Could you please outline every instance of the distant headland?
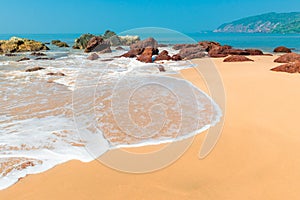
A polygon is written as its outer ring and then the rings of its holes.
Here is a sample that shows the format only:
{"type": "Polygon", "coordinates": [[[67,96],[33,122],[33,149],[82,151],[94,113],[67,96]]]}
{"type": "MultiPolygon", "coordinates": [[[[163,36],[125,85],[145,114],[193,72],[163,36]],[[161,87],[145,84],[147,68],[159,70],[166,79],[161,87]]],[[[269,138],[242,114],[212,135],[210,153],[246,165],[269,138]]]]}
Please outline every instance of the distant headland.
{"type": "Polygon", "coordinates": [[[290,33],[300,33],[300,12],[282,13],[278,13],[272,12],[270,13],[243,18],[232,22],[223,24],[217,28],[214,32],[225,32],[250,33],[283,33],[281,34],[290,33]]]}

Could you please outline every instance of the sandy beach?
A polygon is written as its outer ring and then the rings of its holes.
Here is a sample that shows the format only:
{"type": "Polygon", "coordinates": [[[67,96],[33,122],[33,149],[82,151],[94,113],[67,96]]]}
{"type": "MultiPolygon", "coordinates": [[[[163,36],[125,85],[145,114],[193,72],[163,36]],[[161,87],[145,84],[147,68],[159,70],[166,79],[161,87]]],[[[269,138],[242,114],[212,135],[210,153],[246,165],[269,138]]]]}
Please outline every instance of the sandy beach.
{"type": "MultiPolygon", "coordinates": [[[[197,136],[191,146],[180,159],[168,167],[152,173],[142,174],[135,174],[123,173],[109,168],[96,161],[85,163],[73,161],[60,165],[44,173],[27,176],[14,185],[0,192],[0,199],[90,199],[224,199],[297,199],[300,195],[300,144],[299,127],[298,122],[300,91],[297,87],[300,83],[299,74],[293,74],[274,72],[269,70],[279,64],[272,62],[277,56],[248,56],[255,62],[224,63],[222,58],[217,58],[213,60],[223,80],[226,96],[226,106],[225,121],[221,137],[212,152],[204,159],[198,159],[200,147],[204,139],[206,132],[197,136]]],[[[206,91],[205,85],[194,68],[181,71],[182,76],[201,89],[206,91]]],[[[139,152],[148,152],[161,146],[130,149],[139,152]]],[[[200,65],[203,60],[197,59],[192,61],[200,65]]]]}

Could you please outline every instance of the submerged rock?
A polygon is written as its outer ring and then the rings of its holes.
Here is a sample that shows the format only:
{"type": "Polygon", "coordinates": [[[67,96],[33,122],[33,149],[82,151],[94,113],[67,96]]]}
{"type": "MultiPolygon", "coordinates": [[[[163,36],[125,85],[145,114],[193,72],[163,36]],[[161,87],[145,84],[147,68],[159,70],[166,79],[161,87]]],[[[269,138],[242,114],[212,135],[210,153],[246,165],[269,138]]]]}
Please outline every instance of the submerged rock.
{"type": "Polygon", "coordinates": [[[95,60],[99,58],[98,54],[97,53],[93,53],[86,58],[89,60],[95,60]]]}
{"type": "Polygon", "coordinates": [[[253,63],[253,60],[246,57],[247,56],[239,55],[233,55],[223,60],[225,61],[222,62],[243,62],[252,61],[253,63]]]}
{"type": "Polygon", "coordinates": [[[293,51],[291,49],[284,46],[278,46],[280,47],[276,47],[273,51],[273,52],[278,53],[290,53],[293,51]]]}
{"type": "Polygon", "coordinates": [[[34,67],[32,68],[26,69],[25,72],[32,72],[42,70],[46,68],[40,67],[34,67]]]}
{"type": "Polygon", "coordinates": [[[72,48],[75,49],[85,49],[87,45],[91,38],[95,37],[95,35],[91,34],[87,33],[89,34],[84,34],[79,37],[80,38],[75,39],[75,42],[72,48]]]}
{"type": "Polygon", "coordinates": [[[23,61],[30,60],[30,58],[24,57],[16,61],[18,62],[23,61]]]}
{"type": "Polygon", "coordinates": [[[36,56],[48,56],[46,54],[39,52],[34,52],[29,55],[36,56]]]}
{"type": "Polygon", "coordinates": [[[33,40],[25,39],[16,37],[12,37],[8,40],[1,40],[0,43],[0,48],[2,52],[7,53],[19,52],[36,51],[45,50],[49,50],[49,48],[44,44],[40,42],[33,40]]]}
{"type": "Polygon", "coordinates": [[[5,56],[10,57],[18,56],[16,54],[10,53],[6,53],[5,56]]]}
{"type": "Polygon", "coordinates": [[[54,58],[44,57],[38,57],[34,60],[54,60],[54,58]]]}
{"type": "Polygon", "coordinates": [[[61,72],[50,72],[45,75],[56,76],[65,76],[65,74],[61,72]]]}
{"type": "Polygon", "coordinates": [[[286,54],[285,54],[281,56],[274,60],[274,62],[283,63],[287,63],[291,62],[300,61],[300,54],[294,53],[288,53],[286,54]]]}
{"type": "Polygon", "coordinates": [[[53,40],[52,39],[51,44],[55,45],[59,47],[69,47],[69,45],[65,42],[63,42],[59,40],[53,40]]]}
{"type": "Polygon", "coordinates": [[[163,65],[159,65],[158,68],[160,72],[165,72],[166,71],[163,65]]]}

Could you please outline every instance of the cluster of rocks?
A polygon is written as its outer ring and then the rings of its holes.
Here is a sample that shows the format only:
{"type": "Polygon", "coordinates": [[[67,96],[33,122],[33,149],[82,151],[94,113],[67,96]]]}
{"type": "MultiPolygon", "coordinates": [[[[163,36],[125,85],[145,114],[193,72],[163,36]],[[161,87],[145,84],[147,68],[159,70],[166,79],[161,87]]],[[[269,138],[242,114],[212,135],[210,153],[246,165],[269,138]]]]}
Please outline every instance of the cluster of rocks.
{"type": "MultiPolygon", "coordinates": [[[[243,58],[243,61],[248,61],[246,56],[252,56],[265,55],[261,50],[257,49],[236,49],[231,46],[227,45],[221,45],[220,43],[209,41],[201,41],[203,42],[199,42],[199,45],[203,47],[208,54],[208,56],[214,58],[225,57],[234,55],[238,55],[238,57],[236,56],[230,58],[232,59],[229,59],[230,60],[234,62],[237,61],[239,61],[239,59],[243,58]],[[238,58],[237,60],[233,59],[235,58],[238,58]]],[[[227,58],[227,63],[228,61],[229,60],[227,58]]]]}
{"type": "Polygon", "coordinates": [[[274,62],[281,63],[287,63],[282,65],[281,65],[271,69],[272,71],[285,72],[291,73],[295,73],[299,72],[300,74],[300,54],[294,53],[288,53],[281,56],[274,60],[274,62]]]}
{"type": "Polygon", "coordinates": [[[154,61],[165,60],[179,60],[183,59],[177,54],[172,56],[169,55],[168,51],[164,50],[160,53],[159,54],[158,46],[158,42],[153,38],[151,37],[146,39],[135,43],[130,46],[130,50],[122,55],[121,56],[121,57],[125,57],[132,58],[137,57],[137,60],[142,61],[140,62],[150,63],[154,61]]]}
{"type": "Polygon", "coordinates": [[[0,40],[0,53],[6,53],[23,52],[34,51],[49,50],[49,48],[44,44],[40,42],[33,40],[25,39],[16,37],[12,37],[8,40],[0,40]]]}
{"type": "Polygon", "coordinates": [[[88,47],[88,43],[93,39],[93,41],[97,40],[99,41],[101,37],[103,41],[99,42],[102,43],[108,44],[111,46],[120,46],[125,45],[123,46],[128,46],[137,42],[141,40],[140,39],[139,36],[118,36],[116,33],[109,30],[106,30],[104,34],[99,36],[91,34],[84,34],[79,37],[80,38],[75,39],[75,42],[72,48],[75,49],[85,49],[85,53],[86,52],[92,52],[86,49],[88,47]]]}

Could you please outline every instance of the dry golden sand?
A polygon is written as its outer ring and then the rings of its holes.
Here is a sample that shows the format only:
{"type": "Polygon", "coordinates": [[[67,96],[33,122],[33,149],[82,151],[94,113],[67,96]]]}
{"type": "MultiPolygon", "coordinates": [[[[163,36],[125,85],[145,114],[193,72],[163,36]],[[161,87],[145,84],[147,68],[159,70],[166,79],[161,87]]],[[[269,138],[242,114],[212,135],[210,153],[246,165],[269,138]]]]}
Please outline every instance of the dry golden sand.
{"type": "MultiPolygon", "coordinates": [[[[21,180],[13,186],[0,192],[0,199],[150,199],[296,199],[300,198],[300,127],[299,123],[300,105],[300,74],[292,74],[273,72],[268,69],[277,65],[273,61],[274,57],[264,56],[250,57],[256,62],[242,63],[223,63],[221,59],[213,59],[223,79],[227,99],[225,124],[220,140],[210,155],[203,160],[198,159],[199,148],[204,139],[205,133],[196,137],[193,144],[179,160],[167,168],[152,173],[139,175],[122,173],[111,169],[100,164],[96,161],[89,163],[83,163],[76,161],[66,163],[44,173],[36,175],[31,175],[21,180]]],[[[183,70],[182,75],[202,89],[203,84],[194,69],[183,70]]],[[[136,151],[145,151],[159,147],[136,148],[136,151]]],[[[196,59],[197,63],[202,62],[196,59]]]]}

